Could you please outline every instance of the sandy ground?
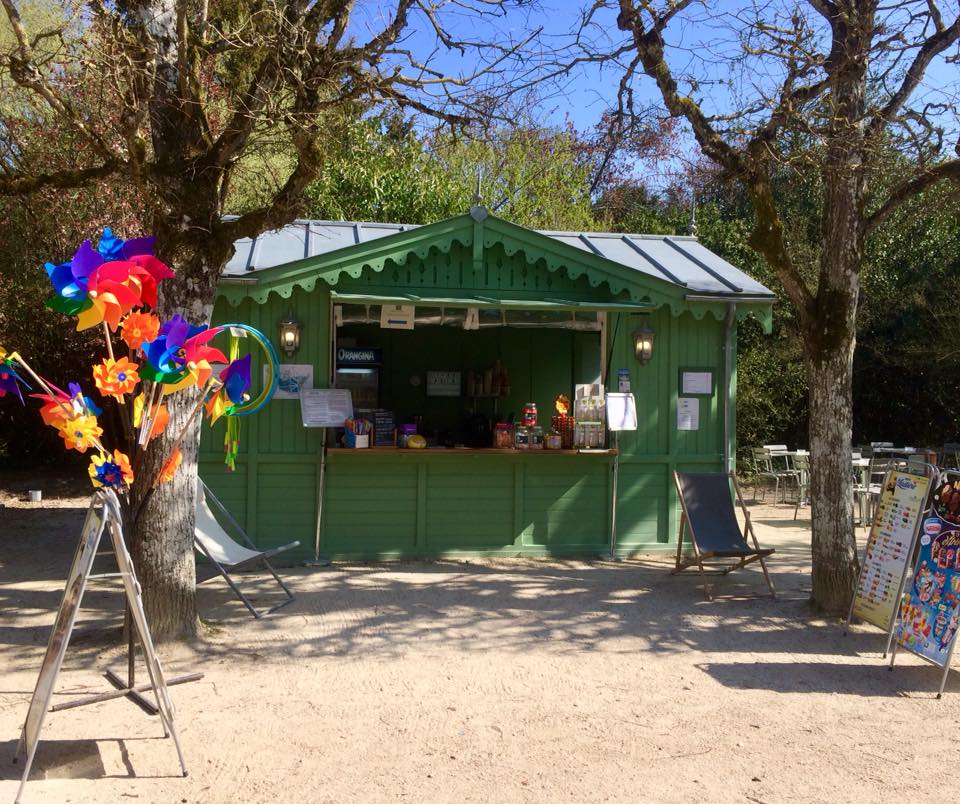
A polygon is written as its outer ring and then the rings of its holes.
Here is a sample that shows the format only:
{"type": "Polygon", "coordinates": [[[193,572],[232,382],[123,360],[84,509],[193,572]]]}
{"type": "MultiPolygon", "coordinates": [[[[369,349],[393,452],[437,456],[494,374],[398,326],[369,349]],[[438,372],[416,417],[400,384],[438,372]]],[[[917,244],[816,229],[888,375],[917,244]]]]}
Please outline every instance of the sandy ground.
{"type": "MultiPolygon", "coordinates": [[[[902,653],[892,674],[881,659],[883,635],[866,625],[844,637],[841,625],[809,615],[808,523],[792,521],[792,507],[757,506],[754,511],[760,543],[778,549],[770,564],[779,597],[769,600],[758,568],[718,581],[716,602],[706,602],[695,576],[670,577],[665,558],[640,562],[489,561],[348,565],[286,571],[298,601],[261,621],[254,621],[218,581],[202,587],[200,605],[211,632],[200,645],[161,647],[167,675],[202,670],[203,681],[171,688],[190,776],[181,778],[172,741],[163,739],[160,723],[123,699],[48,715],[25,802],[436,801],[440,802],[625,801],[859,801],[939,799],[958,755],[954,739],[960,719],[960,679],[952,673],[944,700],[935,700],[938,670],[902,653]]],[[[0,800],[12,801],[20,771],[11,761],[87,502],[69,488],[48,488],[41,505],[17,501],[24,482],[6,479],[0,532],[0,800]]],[[[120,670],[120,596],[113,581],[98,581],[88,592],[54,701],[109,689],[99,672],[111,665],[120,670]]],[[[261,604],[276,599],[263,577],[246,576],[261,604]]]]}

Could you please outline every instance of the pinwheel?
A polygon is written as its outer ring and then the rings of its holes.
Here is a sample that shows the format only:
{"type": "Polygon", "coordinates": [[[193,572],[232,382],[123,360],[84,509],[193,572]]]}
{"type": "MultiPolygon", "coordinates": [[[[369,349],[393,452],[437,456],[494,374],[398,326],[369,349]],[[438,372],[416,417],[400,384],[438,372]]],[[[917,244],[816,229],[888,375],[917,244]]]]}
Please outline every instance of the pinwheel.
{"type": "Polygon", "coordinates": [[[89,475],[95,488],[103,486],[122,489],[124,485],[128,486],[132,484],[134,476],[129,459],[126,455],[118,450],[115,450],[112,456],[105,454],[94,455],[88,468],[89,475]]]}
{"type": "Polygon", "coordinates": [[[94,380],[97,388],[102,394],[109,395],[122,403],[124,394],[132,393],[139,381],[138,364],[129,361],[125,356],[117,360],[106,358],[93,369],[94,380]]]}
{"type": "Polygon", "coordinates": [[[161,325],[158,337],[152,341],[143,343],[141,348],[148,360],[140,367],[140,376],[145,379],[167,385],[175,384],[181,381],[187,372],[184,351],[185,341],[205,331],[205,327],[192,327],[182,316],[176,315],[161,325]]]}
{"type": "Polygon", "coordinates": [[[99,438],[104,431],[98,425],[96,417],[82,414],[71,418],[64,417],[55,424],[68,449],[74,449],[83,454],[89,447],[99,446],[99,438]]]}
{"type": "MultiPolygon", "coordinates": [[[[169,415],[166,406],[159,404],[154,404],[151,409],[148,419],[150,423],[150,431],[149,435],[151,439],[161,434],[165,429],[169,420],[169,415]]],[[[145,396],[142,392],[134,399],[133,422],[134,427],[140,427],[143,420],[143,413],[145,405],[145,396]]]]}
{"type": "Polygon", "coordinates": [[[42,401],[43,405],[40,410],[40,414],[45,424],[55,427],[59,427],[61,421],[80,415],[98,417],[103,413],[102,409],[95,404],[91,398],[83,395],[79,385],[73,382],[68,385],[69,393],[63,391],[48,381],[49,393],[37,394],[31,394],[31,397],[42,401]]]}
{"type": "Polygon", "coordinates": [[[154,314],[140,312],[130,312],[121,322],[121,337],[130,349],[134,351],[140,348],[143,343],[152,341],[159,335],[160,323],[159,318],[154,314]]]}
{"type": "Polygon", "coordinates": [[[206,406],[206,411],[210,419],[210,423],[214,424],[223,415],[230,412],[232,407],[243,402],[247,396],[247,392],[251,384],[251,354],[241,358],[232,360],[219,376],[222,385],[209,399],[206,406]],[[231,404],[227,405],[227,399],[231,404]]]}
{"type": "Polygon", "coordinates": [[[220,328],[207,329],[185,341],[183,347],[183,356],[186,366],[186,372],[183,378],[178,382],[165,388],[163,393],[170,394],[194,385],[205,387],[213,372],[212,363],[227,363],[227,358],[220,350],[207,345],[209,341],[221,332],[220,328]]]}
{"type": "Polygon", "coordinates": [[[175,448],[165,463],[156,481],[162,484],[172,480],[182,462],[183,457],[180,448],[175,448]]]}
{"type": "Polygon", "coordinates": [[[106,322],[115,332],[121,316],[138,306],[155,306],[159,281],[173,276],[173,272],[152,254],[153,238],[139,238],[125,243],[114,236],[108,227],[96,251],[88,239],[78,248],[70,262],[57,265],[46,263],[46,269],[57,295],[46,303],[49,307],[69,315],[78,315],[78,331],[106,322]]]}
{"type": "Polygon", "coordinates": [[[24,401],[20,386],[21,384],[29,390],[30,386],[22,379],[14,368],[13,361],[5,358],[6,352],[0,347],[0,399],[8,394],[15,395],[23,405],[24,401]]]}

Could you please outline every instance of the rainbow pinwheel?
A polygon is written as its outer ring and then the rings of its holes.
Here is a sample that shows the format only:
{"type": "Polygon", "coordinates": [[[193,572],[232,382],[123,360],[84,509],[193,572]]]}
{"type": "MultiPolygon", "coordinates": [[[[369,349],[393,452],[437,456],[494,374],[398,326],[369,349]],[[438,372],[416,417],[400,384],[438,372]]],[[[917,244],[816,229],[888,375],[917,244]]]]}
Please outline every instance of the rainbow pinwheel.
{"type": "Polygon", "coordinates": [[[152,341],[143,343],[141,347],[146,359],[140,370],[141,378],[164,384],[174,384],[182,380],[186,370],[186,361],[183,355],[185,340],[203,331],[205,327],[192,327],[182,316],[176,315],[168,321],[163,323],[159,330],[159,336],[152,341]]]}
{"type": "Polygon", "coordinates": [[[166,385],[164,393],[169,394],[193,385],[204,385],[212,374],[212,362],[226,363],[227,359],[220,350],[206,345],[210,340],[221,332],[221,328],[193,327],[180,316],[175,316],[161,326],[159,336],[151,342],[141,345],[147,360],[140,368],[140,377],[166,385]]]}
{"type": "Polygon", "coordinates": [[[115,332],[121,317],[136,307],[156,305],[158,284],[162,280],[173,276],[173,272],[152,254],[154,238],[141,238],[124,242],[114,237],[111,230],[107,227],[96,251],[90,241],[84,241],[75,253],[71,261],[57,265],[46,263],[45,267],[57,295],[46,303],[49,307],[65,314],[78,316],[78,331],[106,322],[115,332]]]}

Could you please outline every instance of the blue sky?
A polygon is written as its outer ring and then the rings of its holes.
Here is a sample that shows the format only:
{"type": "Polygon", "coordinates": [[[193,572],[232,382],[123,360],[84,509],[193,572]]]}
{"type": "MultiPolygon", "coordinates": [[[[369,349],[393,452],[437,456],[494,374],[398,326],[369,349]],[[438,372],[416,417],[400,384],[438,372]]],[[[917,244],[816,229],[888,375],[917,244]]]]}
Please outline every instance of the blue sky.
{"type": "MultiPolygon", "coordinates": [[[[752,6],[748,1],[714,0],[702,6],[694,5],[669,25],[667,38],[670,44],[678,46],[667,57],[677,74],[688,69],[702,80],[697,96],[709,110],[728,111],[736,99],[735,78],[728,61],[714,54],[728,55],[737,45],[726,22],[718,23],[717,16],[752,6]]],[[[512,11],[504,20],[488,16],[486,24],[473,15],[448,15],[451,32],[462,37],[502,41],[525,38],[533,28],[544,27],[543,42],[554,46],[565,40],[576,26],[583,3],[579,0],[542,0],[534,8],[512,11]]],[[[580,129],[590,129],[615,99],[620,72],[613,64],[602,69],[595,66],[580,69],[566,81],[561,95],[555,90],[546,90],[537,110],[543,122],[561,125],[568,118],[580,129]]],[[[941,87],[957,83],[958,73],[956,65],[947,65],[941,57],[929,69],[926,83],[929,92],[935,92],[941,87]]],[[[460,55],[440,52],[433,64],[449,73],[468,73],[479,63],[475,54],[460,55]]],[[[421,55],[432,46],[432,33],[422,24],[404,43],[413,51],[421,55]]],[[[605,10],[593,34],[619,40],[623,36],[616,28],[614,12],[605,10]]],[[[637,101],[659,102],[659,95],[651,81],[644,77],[635,84],[637,101]]],[[[755,63],[752,72],[741,74],[740,80],[764,80],[755,63]]],[[[366,8],[366,15],[379,16],[381,3],[374,2],[366,8]]],[[[943,119],[954,128],[957,114],[954,108],[943,119]]],[[[823,23],[811,10],[811,19],[823,23]]],[[[766,80],[777,80],[775,73],[766,80]]],[[[898,5],[907,8],[906,0],[898,5]]]]}

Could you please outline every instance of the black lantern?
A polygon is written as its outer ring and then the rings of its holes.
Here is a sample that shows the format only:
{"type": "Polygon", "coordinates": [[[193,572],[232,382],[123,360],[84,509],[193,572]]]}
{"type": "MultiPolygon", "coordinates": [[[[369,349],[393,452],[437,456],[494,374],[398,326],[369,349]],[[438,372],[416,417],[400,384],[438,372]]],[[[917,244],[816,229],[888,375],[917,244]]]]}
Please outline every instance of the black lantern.
{"type": "Polygon", "coordinates": [[[292,355],[298,350],[300,343],[300,333],[302,326],[301,322],[297,320],[291,306],[285,318],[280,321],[278,326],[280,345],[282,350],[288,355],[292,355]]]}
{"type": "Polygon", "coordinates": [[[647,364],[651,359],[653,354],[655,334],[654,330],[649,325],[649,320],[646,315],[641,318],[640,326],[632,333],[632,339],[635,359],[642,365],[647,364]]]}

